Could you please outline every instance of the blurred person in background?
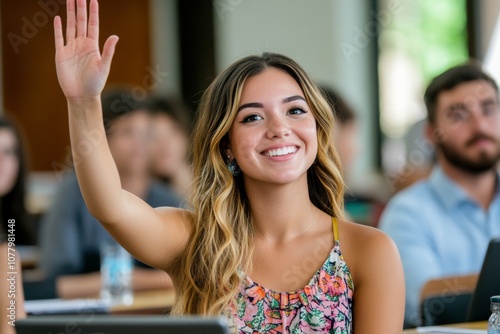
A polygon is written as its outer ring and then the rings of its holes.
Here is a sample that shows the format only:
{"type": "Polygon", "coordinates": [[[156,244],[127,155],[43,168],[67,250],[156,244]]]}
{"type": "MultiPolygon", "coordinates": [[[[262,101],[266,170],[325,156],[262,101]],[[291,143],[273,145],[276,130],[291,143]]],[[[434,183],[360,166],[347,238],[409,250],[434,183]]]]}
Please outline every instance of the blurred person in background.
{"type": "Polygon", "coordinates": [[[405,146],[406,156],[404,165],[395,176],[391,178],[391,185],[393,193],[394,194],[408,187],[418,181],[425,179],[430,175],[436,159],[434,144],[427,138],[426,134],[427,120],[424,119],[416,122],[408,129],[403,138],[405,146]]]}
{"type": "MultiPolygon", "coordinates": [[[[41,250],[40,266],[49,281],[56,283],[55,290],[59,297],[66,298],[97,295],[100,288],[100,246],[107,244],[117,243],[87,209],[75,174],[73,173],[64,179],[54,197],[53,204],[43,218],[41,224],[40,246],[41,250]]],[[[151,158],[151,113],[144,108],[139,100],[134,97],[128,89],[112,89],[102,96],[103,119],[110,150],[118,170],[122,186],[131,194],[141,198],[152,206],[180,206],[181,200],[172,189],[156,181],[150,172],[151,158]]],[[[133,277],[133,289],[138,290],[149,288],[163,288],[172,284],[165,272],[154,270],[136,261],[133,277]]],[[[79,157],[73,157],[75,164],[79,163],[79,157]]],[[[91,140],[100,140],[97,136],[91,140]]],[[[146,223],[138,221],[137,224],[146,223]]]]}
{"type": "Polygon", "coordinates": [[[192,117],[191,113],[180,99],[172,97],[166,97],[155,95],[146,100],[144,107],[152,112],[153,118],[152,132],[153,136],[152,163],[152,174],[171,187],[181,198],[185,198],[192,180],[191,168],[189,166],[188,159],[190,132],[192,117]]]}
{"type": "Polygon", "coordinates": [[[433,79],[427,88],[424,97],[428,113],[426,135],[435,145],[437,161],[429,177],[397,193],[389,202],[381,218],[381,229],[394,239],[400,252],[405,273],[406,289],[406,301],[405,322],[408,327],[419,325],[421,320],[419,310],[422,287],[430,280],[453,276],[474,274],[479,272],[490,239],[500,236],[500,177],[496,168],[500,158],[500,111],[498,87],[494,80],[477,65],[465,64],[451,68],[433,79]]]}
{"type": "MultiPolygon", "coordinates": [[[[331,108],[335,119],[335,128],[334,139],[345,174],[345,179],[349,182],[351,171],[355,160],[360,153],[360,147],[358,137],[358,131],[359,131],[356,113],[350,104],[334,89],[326,84],[322,84],[321,88],[325,97],[331,108]]],[[[384,204],[370,195],[368,189],[366,193],[356,192],[347,189],[344,201],[346,211],[352,220],[359,223],[376,227],[384,204]]]]}
{"type": "Polygon", "coordinates": [[[20,133],[13,123],[4,118],[0,118],[0,199],[1,207],[0,216],[1,220],[0,231],[0,277],[1,281],[0,288],[0,333],[7,334],[15,334],[14,321],[25,317],[21,268],[20,259],[17,255],[16,245],[33,243],[33,230],[30,230],[28,225],[29,217],[25,204],[26,160],[20,133]],[[12,272],[17,273],[12,276],[12,272]]]}
{"type": "Polygon", "coordinates": [[[32,218],[26,207],[26,188],[28,167],[20,133],[17,127],[11,121],[4,118],[0,118],[0,218],[3,225],[10,219],[16,220],[16,245],[33,245],[35,242],[35,233],[32,218]]]}
{"type": "Polygon", "coordinates": [[[322,85],[321,87],[329,104],[332,109],[335,120],[335,130],[334,137],[342,164],[348,174],[350,169],[351,169],[356,158],[360,152],[358,137],[358,126],[354,110],[350,104],[334,89],[326,85],[322,85]]]}

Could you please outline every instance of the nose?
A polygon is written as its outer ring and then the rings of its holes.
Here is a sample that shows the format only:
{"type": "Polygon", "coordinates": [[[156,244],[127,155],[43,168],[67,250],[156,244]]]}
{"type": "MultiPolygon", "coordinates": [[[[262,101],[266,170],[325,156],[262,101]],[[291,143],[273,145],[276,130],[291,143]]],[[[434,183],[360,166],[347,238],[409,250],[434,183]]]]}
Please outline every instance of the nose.
{"type": "Polygon", "coordinates": [[[267,136],[269,138],[279,138],[290,135],[290,128],[288,123],[284,116],[280,115],[273,115],[268,119],[267,136]]]}

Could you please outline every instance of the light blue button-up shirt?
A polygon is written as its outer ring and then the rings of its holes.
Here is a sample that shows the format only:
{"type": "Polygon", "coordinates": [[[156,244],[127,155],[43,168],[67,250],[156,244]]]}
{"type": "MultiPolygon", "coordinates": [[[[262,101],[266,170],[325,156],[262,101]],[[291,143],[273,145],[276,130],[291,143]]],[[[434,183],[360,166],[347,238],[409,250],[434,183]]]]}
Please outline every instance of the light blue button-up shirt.
{"type": "Polygon", "coordinates": [[[500,178],[497,174],[495,197],[486,211],[476,202],[469,197],[465,190],[449,178],[440,167],[435,167],[429,179],[422,181],[394,196],[389,202],[382,215],[379,227],[395,241],[401,256],[405,275],[406,291],[405,323],[413,325],[419,325],[419,298],[421,289],[426,281],[437,278],[456,275],[466,275],[480,271],[487,247],[490,239],[500,236],[500,178]]]}

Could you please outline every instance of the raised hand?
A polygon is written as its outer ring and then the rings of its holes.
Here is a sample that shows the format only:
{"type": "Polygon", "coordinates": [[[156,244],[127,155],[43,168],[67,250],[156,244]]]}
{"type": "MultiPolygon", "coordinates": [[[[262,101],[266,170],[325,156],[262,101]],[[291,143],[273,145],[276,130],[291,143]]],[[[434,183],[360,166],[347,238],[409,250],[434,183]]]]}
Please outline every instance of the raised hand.
{"type": "Polygon", "coordinates": [[[63,92],[68,100],[86,99],[99,96],[105,85],[110,69],[112,59],[118,39],[117,35],[110,36],[104,44],[102,56],[99,49],[99,31],[98,4],[97,0],[90,0],[88,25],[87,21],[87,15],[86,0],[76,0],[76,9],[74,0],[67,0],[67,7],[66,46],[63,37],[61,18],[57,15],[54,20],[55,45],[56,49],[56,67],[58,79],[63,92]]]}

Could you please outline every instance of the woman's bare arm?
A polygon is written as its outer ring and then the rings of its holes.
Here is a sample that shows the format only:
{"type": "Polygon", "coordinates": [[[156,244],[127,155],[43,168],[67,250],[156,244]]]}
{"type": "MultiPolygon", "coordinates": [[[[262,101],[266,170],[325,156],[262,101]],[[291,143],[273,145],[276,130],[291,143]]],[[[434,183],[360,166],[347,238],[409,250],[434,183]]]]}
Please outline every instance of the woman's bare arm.
{"type": "Polygon", "coordinates": [[[66,42],[63,36],[61,17],[55,17],[54,23],[56,54],[56,66],[59,83],[67,99],[71,145],[79,184],[88,209],[121,244],[138,259],[152,266],[165,269],[186,245],[189,234],[189,225],[184,210],[170,208],[154,209],[134,195],[122,189],[118,172],[109,149],[103,123],[100,96],[107,79],[118,37],[113,35],[106,40],[101,54],[99,48],[98,0],[91,0],[88,20],[87,15],[86,0],[73,0],[67,0],[67,11],[66,42]]]}
{"type": "Polygon", "coordinates": [[[340,231],[342,249],[354,281],[353,316],[353,328],[355,333],[360,334],[400,334],[403,328],[405,301],[405,293],[404,276],[401,262],[398,251],[393,241],[386,235],[377,229],[352,223],[345,223],[340,231]]]}

